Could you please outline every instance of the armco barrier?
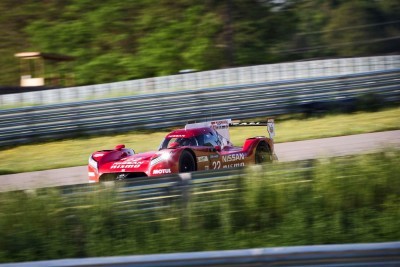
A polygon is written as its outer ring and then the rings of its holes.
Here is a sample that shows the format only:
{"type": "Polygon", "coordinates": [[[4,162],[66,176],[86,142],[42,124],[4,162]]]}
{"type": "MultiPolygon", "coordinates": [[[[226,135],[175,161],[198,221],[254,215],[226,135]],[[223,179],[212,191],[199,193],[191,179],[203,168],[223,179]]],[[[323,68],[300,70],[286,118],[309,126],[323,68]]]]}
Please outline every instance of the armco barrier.
{"type": "MultiPolygon", "coordinates": [[[[133,221],[140,213],[140,219],[148,220],[145,214],[163,210],[168,210],[169,217],[182,216],[170,212],[172,206],[179,210],[184,211],[186,206],[191,202],[192,198],[196,197],[196,204],[201,205],[203,196],[208,203],[210,201],[209,196],[218,192],[219,199],[230,196],[230,194],[237,191],[237,181],[244,173],[241,168],[233,168],[210,171],[201,171],[190,173],[175,174],[151,179],[145,178],[128,180],[125,182],[106,182],[98,184],[84,184],[58,187],[60,191],[65,198],[65,205],[72,208],[83,199],[92,193],[100,193],[108,189],[116,193],[117,199],[113,208],[125,217],[129,216],[133,221]],[[137,213],[138,209],[142,212],[137,213]]],[[[47,189],[36,189],[37,195],[45,194],[47,189]]]]}
{"type": "Polygon", "coordinates": [[[147,255],[112,257],[106,257],[75,259],[67,259],[43,261],[5,264],[0,264],[0,266],[7,267],[31,267],[62,266],[66,267],[73,266],[109,266],[132,267],[173,267],[177,266],[194,267],[206,266],[211,267],[232,266],[243,267],[258,266],[256,267],[281,266],[328,266],[332,267],[379,266],[400,266],[400,242],[386,242],[383,243],[349,244],[339,245],[324,245],[306,246],[263,248],[221,251],[179,253],[147,255]]]}
{"type": "Polygon", "coordinates": [[[198,72],[167,76],[102,84],[73,87],[41,91],[23,92],[24,88],[20,88],[18,92],[13,93],[0,91],[0,106],[13,106],[11,105],[26,106],[82,101],[92,99],[101,99],[118,96],[125,96],[142,94],[174,92],[175,91],[197,89],[221,86],[228,86],[257,83],[273,82],[277,81],[310,78],[316,78],[328,76],[343,75],[400,68],[400,55],[390,55],[388,56],[383,56],[329,59],[305,61],[259,65],[198,72]]]}
{"type": "Polygon", "coordinates": [[[371,93],[380,97],[382,101],[391,102],[400,100],[400,69],[384,71],[378,71],[359,74],[344,75],[320,78],[300,79],[295,80],[222,87],[126,97],[70,103],[0,110],[0,146],[14,145],[52,138],[63,138],[80,134],[95,134],[111,132],[121,132],[134,129],[149,129],[171,127],[184,124],[188,121],[210,119],[219,119],[229,117],[236,119],[242,119],[266,116],[271,116],[296,112],[303,106],[312,103],[320,103],[333,101],[348,105],[352,105],[355,98],[371,93]]]}
{"type": "MultiPolygon", "coordinates": [[[[197,206],[202,206],[213,201],[219,202],[223,199],[229,199],[235,196],[241,187],[241,183],[247,174],[246,169],[242,167],[236,168],[202,171],[190,173],[173,174],[161,177],[129,179],[123,182],[107,182],[92,184],[83,184],[63,186],[57,188],[65,200],[63,205],[71,209],[78,208],[90,194],[98,195],[107,192],[112,192],[115,197],[113,201],[113,210],[122,215],[125,219],[128,217],[132,220],[148,221],[152,213],[164,211],[172,219],[176,219],[176,216],[182,217],[185,212],[188,205],[197,206]],[[177,214],[171,211],[179,212],[177,214]],[[217,195],[217,199],[213,197],[217,195]]],[[[313,170],[313,160],[307,160],[305,161],[297,161],[295,167],[285,170],[280,170],[275,174],[282,176],[297,173],[301,173],[306,174],[313,170]]],[[[36,195],[44,195],[48,192],[46,188],[32,190],[28,190],[27,193],[31,193],[34,191],[36,195]]],[[[247,167],[254,171],[259,171],[270,166],[255,165],[247,167]]],[[[274,174],[274,170],[269,170],[269,174],[274,174]]],[[[303,184],[311,180],[302,180],[303,184]]],[[[91,208],[86,205],[85,208],[91,208]]]]}

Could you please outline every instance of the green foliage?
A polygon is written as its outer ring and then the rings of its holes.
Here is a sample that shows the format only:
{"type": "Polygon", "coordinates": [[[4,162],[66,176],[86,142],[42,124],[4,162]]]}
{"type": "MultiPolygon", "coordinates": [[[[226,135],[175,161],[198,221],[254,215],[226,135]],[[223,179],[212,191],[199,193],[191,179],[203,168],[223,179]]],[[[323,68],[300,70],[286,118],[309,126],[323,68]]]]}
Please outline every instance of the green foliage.
{"type": "Polygon", "coordinates": [[[139,29],[144,33],[138,43],[138,48],[136,56],[137,68],[147,76],[154,76],[172,74],[176,73],[181,69],[205,69],[214,67],[215,57],[218,58],[218,54],[213,49],[213,45],[212,38],[218,30],[219,24],[218,20],[215,16],[200,5],[187,7],[178,13],[172,12],[164,12],[169,9],[160,5],[161,6],[150,13],[145,14],[139,18],[139,29]],[[208,61],[203,57],[208,54],[208,61]]]}
{"type": "Polygon", "coordinates": [[[119,188],[100,185],[88,188],[86,195],[74,188],[68,195],[57,189],[42,189],[35,193],[19,192],[1,193],[0,198],[0,262],[25,261],[62,258],[141,254],[232,249],[279,246],[394,241],[400,239],[400,178],[400,151],[388,151],[370,155],[321,160],[313,163],[313,169],[299,163],[267,164],[238,177],[235,184],[228,184],[215,190],[210,189],[209,194],[194,189],[187,206],[179,200],[169,202],[170,206],[160,209],[139,209],[139,201],[122,202],[116,193],[119,188]]]}
{"type": "Polygon", "coordinates": [[[292,60],[331,56],[353,56],[383,53],[398,52],[400,25],[398,21],[399,2],[395,0],[373,1],[324,1],[320,0],[304,1],[242,1],[238,0],[214,1],[161,0],[156,2],[148,0],[132,1],[103,0],[105,1],[71,0],[38,2],[30,0],[13,1],[5,0],[0,3],[1,18],[0,47],[2,70],[0,77],[0,85],[18,85],[18,60],[13,57],[14,53],[30,50],[71,55],[77,58],[68,68],[73,69],[77,84],[90,84],[174,74],[183,69],[211,70],[226,67],[271,63],[292,60]]]}
{"type": "Polygon", "coordinates": [[[379,24],[381,15],[373,2],[359,1],[351,1],[341,5],[341,6],[333,11],[331,20],[326,27],[326,32],[325,36],[326,42],[334,45],[333,50],[336,50],[338,55],[343,56],[360,56],[367,55],[371,53],[377,53],[382,52],[383,47],[380,43],[376,43],[374,41],[385,37],[385,34],[380,27],[358,27],[355,25],[360,25],[379,24]]]}

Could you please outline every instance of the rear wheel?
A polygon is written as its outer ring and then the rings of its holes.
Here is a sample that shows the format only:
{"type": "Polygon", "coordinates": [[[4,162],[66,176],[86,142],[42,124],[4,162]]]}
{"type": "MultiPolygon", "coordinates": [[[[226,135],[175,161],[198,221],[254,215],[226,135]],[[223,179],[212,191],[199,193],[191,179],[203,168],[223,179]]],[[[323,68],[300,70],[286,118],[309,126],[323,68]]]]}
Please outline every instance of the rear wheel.
{"type": "Polygon", "coordinates": [[[179,172],[191,172],[196,170],[195,161],[192,155],[189,151],[185,150],[184,150],[181,155],[179,161],[179,172]]]}
{"type": "Polygon", "coordinates": [[[255,156],[255,163],[258,164],[268,162],[272,162],[272,158],[273,158],[271,151],[268,145],[264,142],[260,142],[257,147],[256,149],[255,156]]]}

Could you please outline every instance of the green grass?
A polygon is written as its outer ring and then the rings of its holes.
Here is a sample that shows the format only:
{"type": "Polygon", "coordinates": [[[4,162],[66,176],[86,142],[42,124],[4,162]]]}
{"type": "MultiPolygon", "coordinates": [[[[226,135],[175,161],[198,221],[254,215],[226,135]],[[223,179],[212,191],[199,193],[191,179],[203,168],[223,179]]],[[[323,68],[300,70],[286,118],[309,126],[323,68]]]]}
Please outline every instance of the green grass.
{"type": "Polygon", "coordinates": [[[42,189],[34,193],[10,192],[0,194],[0,262],[25,261],[64,258],[200,251],[303,245],[383,242],[400,240],[400,151],[389,151],[370,155],[337,158],[315,162],[314,168],[300,168],[299,163],[280,163],[263,166],[256,171],[251,169],[237,177],[235,190],[228,191],[224,194],[216,192],[192,195],[188,206],[181,206],[179,198],[166,208],[155,210],[140,210],[131,202],[130,215],[118,212],[125,203],[118,203],[117,187],[105,187],[101,184],[92,186],[103,190],[82,194],[64,195],[57,189],[42,189]]]}
{"type": "MultiPolygon", "coordinates": [[[[13,148],[0,150],[0,174],[24,172],[31,171],[85,165],[90,154],[97,150],[113,148],[117,144],[122,143],[138,152],[142,152],[152,150],[156,150],[161,141],[168,132],[164,131],[158,132],[135,131],[127,133],[103,136],[84,137],[44,143],[18,146],[13,148]]],[[[296,119],[276,119],[276,135],[275,142],[279,143],[284,142],[336,136],[383,131],[400,129],[400,108],[394,108],[376,112],[361,112],[352,114],[330,115],[320,118],[296,119]]],[[[241,145],[246,138],[261,135],[267,135],[266,127],[231,127],[231,139],[235,145],[241,145]]]]}

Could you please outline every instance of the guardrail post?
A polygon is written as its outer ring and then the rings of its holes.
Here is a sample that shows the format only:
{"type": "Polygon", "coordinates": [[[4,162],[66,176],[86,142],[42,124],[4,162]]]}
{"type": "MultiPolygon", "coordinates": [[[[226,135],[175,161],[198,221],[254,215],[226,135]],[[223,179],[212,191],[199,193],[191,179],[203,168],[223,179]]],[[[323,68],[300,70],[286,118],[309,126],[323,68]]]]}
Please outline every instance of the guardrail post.
{"type": "Polygon", "coordinates": [[[191,190],[190,182],[192,177],[192,173],[181,173],[180,172],[179,177],[181,180],[181,208],[180,206],[181,212],[181,221],[180,219],[182,229],[186,229],[188,225],[189,211],[188,206],[190,199],[190,193],[191,195],[190,188],[191,190]]]}

